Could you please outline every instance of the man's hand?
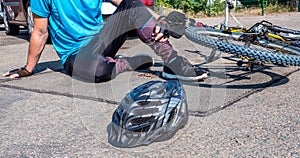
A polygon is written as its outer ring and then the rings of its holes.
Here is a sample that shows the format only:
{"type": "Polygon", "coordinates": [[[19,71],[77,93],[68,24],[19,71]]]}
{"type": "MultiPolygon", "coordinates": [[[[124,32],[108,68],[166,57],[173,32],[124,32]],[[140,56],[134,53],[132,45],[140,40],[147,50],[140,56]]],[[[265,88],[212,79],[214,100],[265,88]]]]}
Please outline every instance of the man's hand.
{"type": "Polygon", "coordinates": [[[153,32],[152,36],[152,40],[156,41],[157,42],[166,42],[168,39],[168,37],[164,35],[161,31],[161,27],[157,25],[156,25],[153,32]]]}
{"type": "Polygon", "coordinates": [[[4,77],[15,78],[19,78],[19,74],[15,73],[11,73],[11,71],[9,71],[1,75],[4,77]]]}
{"type": "Polygon", "coordinates": [[[167,17],[163,16],[160,16],[157,20],[157,24],[155,26],[153,30],[152,39],[153,40],[157,42],[166,42],[170,36],[170,27],[168,22],[167,17]]]}
{"type": "Polygon", "coordinates": [[[32,74],[32,72],[30,72],[24,67],[20,67],[22,68],[12,70],[7,72],[1,75],[4,77],[15,78],[17,78],[31,76],[32,74]]]}

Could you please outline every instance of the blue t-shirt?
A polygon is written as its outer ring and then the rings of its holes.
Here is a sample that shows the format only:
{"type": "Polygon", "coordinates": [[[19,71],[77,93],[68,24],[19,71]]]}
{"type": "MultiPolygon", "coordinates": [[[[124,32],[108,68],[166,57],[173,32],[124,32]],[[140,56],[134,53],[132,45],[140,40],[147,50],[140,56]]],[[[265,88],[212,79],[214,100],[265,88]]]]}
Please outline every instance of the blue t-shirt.
{"type": "Polygon", "coordinates": [[[83,46],[92,38],[94,34],[98,33],[103,27],[103,20],[101,10],[102,0],[31,0],[30,3],[32,12],[41,17],[48,18],[49,20],[49,30],[53,45],[57,53],[61,60],[62,64],[64,64],[68,56],[72,54],[76,54],[79,49],[83,46]]]}

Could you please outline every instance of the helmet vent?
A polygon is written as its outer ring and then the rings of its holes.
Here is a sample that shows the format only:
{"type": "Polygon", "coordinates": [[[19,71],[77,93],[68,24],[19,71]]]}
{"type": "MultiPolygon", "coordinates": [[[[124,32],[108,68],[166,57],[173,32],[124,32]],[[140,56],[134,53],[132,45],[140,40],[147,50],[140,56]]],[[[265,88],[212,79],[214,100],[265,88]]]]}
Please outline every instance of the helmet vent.
{"type": "Polygon", "coordinates": [[[131,121],[132,125],[135,126],[147,123],[150,123],[152,119],[153,120],[155,117],[153,116],[149,116],[151,117],[142,117],[134,119],[131,121]]]}
{"type": "Polygon", "coordinates": [[[136,126],[136,127],[133,131],[136,132],[147,132],[150,128],[150,123],[151,125],[155,118],[154,116],[153,116],[149,117],[143,117],[137,118],[132,120],[131,123],[133,127],[136,126]],[[145,124],[148,124],[146,127],[145,124]],[[143,125],[145,126],[142,127],[142,125],[143,125]],[[139,126],[141,127],[137,128],[139,126]]]}
{"type": "Polygon", "coordinates": [[[148,108],[146,109],[138,109],[133,111],[133,113],[135,116],[146,115],[157,113],[159,110],[158,108],[148,108]]]}
{"type": "Polygon", "coordinates": [[[136,104],[143,106],[148,105],[148,106],[155,105],[161,105],[162,104],[161,101],[141,101],[136,104]]]}
{"type": "Polygon", "coordinates": [[[130,102],[128,98],[126,96],[124,99],[125,104],[129,104],[130,102]]]}
{"type": "Polygon", "coordinates": [[[171,110],[173,111],[171,112],[167,122],[168,123],[173,119],[174,119],[176,112],[177,114],[177,109],[173,109],[175,110],[171,110]]]}

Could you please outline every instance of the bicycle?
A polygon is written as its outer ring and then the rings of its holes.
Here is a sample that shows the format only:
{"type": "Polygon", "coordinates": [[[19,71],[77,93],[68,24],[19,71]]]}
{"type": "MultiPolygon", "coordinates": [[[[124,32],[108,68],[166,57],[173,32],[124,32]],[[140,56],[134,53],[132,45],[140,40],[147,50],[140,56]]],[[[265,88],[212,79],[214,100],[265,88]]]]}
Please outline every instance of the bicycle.
{"type": "Polygon", "coordinates": [[[232,5],[231,5],[229,0],[226,1],[225,15],[225,19],[223,23],[221,23],[220,27],[210,26],[201,24],[192,25],[188,26],[185,30],[185,36],[190,40],[194,42],[213,49],[209,58],[208,62],[211,62],[215,55],[216,49],[227,53],[234,54],[243,59],[246,59],[246,61],[241,60],[237,62],[238,67],[243,65],[241,64],[247,63],[247,69],[252,70],[254,65],[258,64],[263,67],[264,63],[270,62],[276,65],[283,65],[300,66],[300,31],[290,29],[281,27],[273,24],[267,21],[262,21],[255,24],[249,28],[244,28],[236,19],[232,13],[231,15],[238,24],[238,27],[232,27],[228,25],[229,13],[230,9],[233,9],[232,5]],[[259,49],[249,47],[252,45],[259,46],[259,49]],[[242,42],[243,45],[236,44],[236,42],[242,42]],[[235,43],[228,41],[232,39],[235,43]]]}

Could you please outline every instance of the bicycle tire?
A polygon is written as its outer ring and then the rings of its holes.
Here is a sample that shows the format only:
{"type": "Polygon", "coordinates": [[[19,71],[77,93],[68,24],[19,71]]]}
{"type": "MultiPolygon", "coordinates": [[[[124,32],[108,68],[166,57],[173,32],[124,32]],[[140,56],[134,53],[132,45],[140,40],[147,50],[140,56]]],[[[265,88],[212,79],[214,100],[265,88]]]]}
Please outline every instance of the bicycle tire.
{"type": "Polygon", "coordinates": [[[294,41],[293,40],[292,45],[300,48],[300,41],[294,41]]]}
{"type": "Polygon", "coordinates": [[[281,53],[279,52],[272,52],[255,48],[252,48],[239,45],[232,43],[227,42],[204,35],[199,32],[199,27],[191,26],[185,30],[185,34],[186,38],[194,42],[209,48],[217,49],[223,52],[251,58],[259,60],[262,62],[267,63],[271,63],[275,65],[283,65],[296,66],[300,66],[300,56],[293,55],[281,53]]]}

